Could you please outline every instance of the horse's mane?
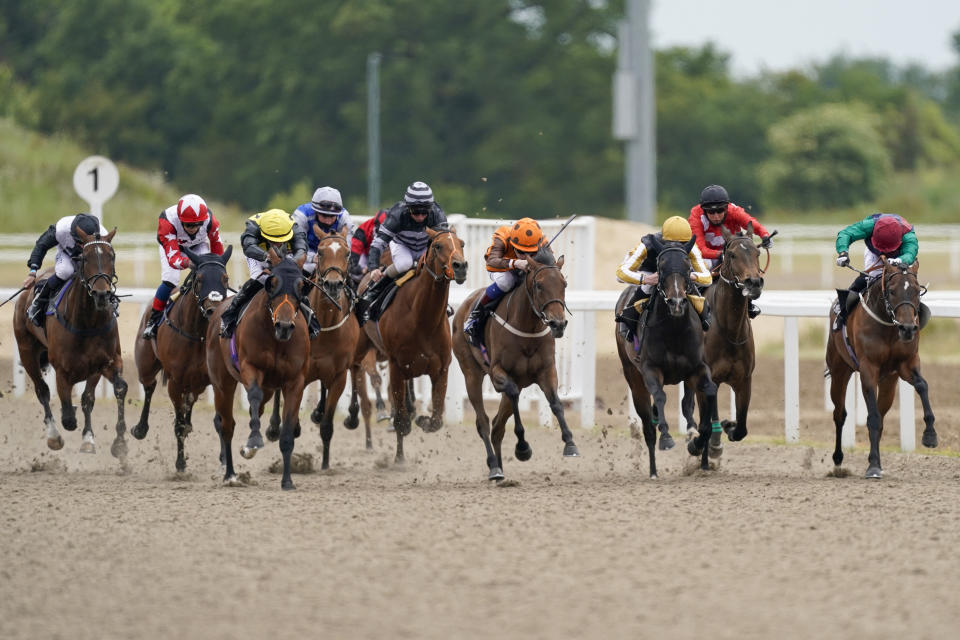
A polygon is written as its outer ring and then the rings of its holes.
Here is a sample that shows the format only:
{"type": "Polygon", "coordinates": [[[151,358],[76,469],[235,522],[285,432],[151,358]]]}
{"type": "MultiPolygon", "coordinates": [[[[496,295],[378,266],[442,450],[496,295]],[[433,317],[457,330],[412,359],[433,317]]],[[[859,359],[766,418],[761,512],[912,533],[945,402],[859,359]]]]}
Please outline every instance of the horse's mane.
{"type": "Polygon", "coordinates": [[[529,254],[531,259],[538,263],[549,266],[552,266],[556,264],[556,260],[551,249],[545,246],[538,247],[537,253],[529,254]]]}

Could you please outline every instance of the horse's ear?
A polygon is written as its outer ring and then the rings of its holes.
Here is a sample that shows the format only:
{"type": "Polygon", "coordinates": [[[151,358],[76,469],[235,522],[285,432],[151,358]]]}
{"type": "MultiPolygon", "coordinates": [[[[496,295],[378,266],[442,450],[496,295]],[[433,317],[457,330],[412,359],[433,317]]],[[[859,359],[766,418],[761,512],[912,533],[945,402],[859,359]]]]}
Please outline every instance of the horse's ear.
{"type": "Polygon", "coordinates": [[[344,225],[337,234],[346,239],[347,237],[347,227],[348,226],[344,225]]]}
{"type": "Polygon", "coordinates": [[[909,268],[912,273],[916,274],[918,273],[919,263],[919,259],[915,259],[913,263],[909,268]]]}
{"type": "Polygon", "coordinates": [[[202,261],[201,257],[189,249],[185,247],[181,247],[180,251],[189,258],[190,262],[195,266],[199,265],[202,261]]]}
{"type": "Polygon", "coordinates": [[[426,227],[425,230],[426,233],[431,239],[436,236],[438,232],[430,227],[426,227]]]}
{"type": "Polygon", "coordinates": [[[91,236],[82,229],[78,227],[75,232],[77,236],[81,243],[81,244],[85,244],[90,241],[91,236]]]}
{"type": "Polygon", "coordinates": [[[117,231],[117,227],[114,227],[104,238],[107,242],[111,242],[117,231]]]}
{"type": "Polygon", "coordinates": [[[561,269],[564,263],[564,255],[561,255],[556,261],[556,266],[561,269]]]}
{"type": "MultiPolygon", "coordinates": [[[[688,253],[692,250],[696,243],[696,237],[692,237],[691,239],[686,242],[683,246],[685,252],[688,253]]],[[[723,229],[726,230],[725,226],[723,229]]]]}
{"type": "Polygon", "coordinates": [[[750,221],[747,226],[746,229],[746,235],[751,238],[754,234],[754,230],[753,223],[754,222],[750,221]]]}
{"type": "Polygon", "coordinates": [[[272,265],[276,265],[280,263],[282,259],[276,251],[272,245],[267,249],[268,256],[268,260],[272,265]]]}
{"type": "Polygon", "coordinates": [[[729,243],[733,239],[733,235],[730,232],[725,225],[721,225],[721,233],[725,243],[729,243]]]}
{"type": "Polygon", "coordinates": [[[228,245],[227,249],[224,252],[219,258],[220,263],[225,265],[228,261],[231,255],[232,255],[233,247],[232,245],[228,245]]]}
{"type": "Polygon", "coordinates": [[[313,230],[315,235],[319,238],[321,238],[327,235],[327,233],[322,230],[316,222],[313,225],[313,230]]]}

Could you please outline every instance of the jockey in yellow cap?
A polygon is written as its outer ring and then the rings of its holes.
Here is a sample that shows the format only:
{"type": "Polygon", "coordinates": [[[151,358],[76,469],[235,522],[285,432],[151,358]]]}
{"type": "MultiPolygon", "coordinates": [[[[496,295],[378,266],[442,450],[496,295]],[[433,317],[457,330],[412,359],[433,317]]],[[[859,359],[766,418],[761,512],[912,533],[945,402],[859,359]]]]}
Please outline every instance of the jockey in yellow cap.
{"type": "MultiPolygon", "coordinates": [[[[626,255],[616,274],[619,282],[638,285],[631,300],[616,319],[621,324],[621,332],[628,340],[632,340],[633,328],[639,320],[644,305],[659,282],[657,270],[657,259],[659,251],[654,240],[658,235],[663,242],[686,243],[694,236],[688,221],[680,216],[674,216],[666,219],[659,234],[649,234],[643,237],[638,245],[626,255]]],[[[693,281],[701,290],[712,283],[712,276],[695,243],[688,253],[693,270],[691,274],[693,281]]],[[[709,327],[709,310],[702,295],[690,293],[686,296],[700,316],[702,326],[705,332],[709,327]]]]}

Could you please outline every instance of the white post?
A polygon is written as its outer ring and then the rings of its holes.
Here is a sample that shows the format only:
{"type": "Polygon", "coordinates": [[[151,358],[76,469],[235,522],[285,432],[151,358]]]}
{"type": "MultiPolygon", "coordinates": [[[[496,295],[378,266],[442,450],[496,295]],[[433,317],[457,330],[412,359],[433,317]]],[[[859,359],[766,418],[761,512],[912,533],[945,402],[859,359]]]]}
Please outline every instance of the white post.
{"type": "Polygon", "coordinates": [[[794,317],[784,317],[784,415],[785,425],[785,438],[787,442],[799,442],[799,350],[798,319],[794,317]]]}
{"type": "Polygon", "coordinates": [[[581,315],[582,319],[582,349],[578,349],[574,344],[574,351],[582,355],[578,368],[580,372],[582,389],[581,387],[580,426],[584,429],[591,429],[595,426],[596,386],[595,376],[596,372],[596,313],[592,311],[582,311],[581,315]]]}
{"type": "Polygon", "coordinates": [[[910,384],[902,380],[898,381],[898,387],[900,422],[900,442],[902,451],[912,451],[916,450],[915,425],[914,396],[914,389],[910,384]]]}
{"type": "Polygon", "coordinates": [[[860,426],[865,426],[867,423],[867,416],[868,412],[865,398],[862,392],[863,386],[859,373],[854,374],[856,385],[858,392],[856,395],[856,424],[860,426]]]}
{"type": "Polygon", "coordinates": [[[446,395],[445,400],[445,411],[446,421],[451,424],[459,426],[463,424],[465,411],[464,406],[467,396],[464,377],[457,358],[453,357],[448,371],[446,395]]]}
{"type": "Polygon", "coordinates": [[[858,391],[858,384],[856,384],[855,375],[850,378],[846,389],[845,402],[846,416],[841,433],[841,446],[848,449],[855,447],[855,432],[856,422],[855,418],[856,404],[856,400],[855,396],[858,391]]]}

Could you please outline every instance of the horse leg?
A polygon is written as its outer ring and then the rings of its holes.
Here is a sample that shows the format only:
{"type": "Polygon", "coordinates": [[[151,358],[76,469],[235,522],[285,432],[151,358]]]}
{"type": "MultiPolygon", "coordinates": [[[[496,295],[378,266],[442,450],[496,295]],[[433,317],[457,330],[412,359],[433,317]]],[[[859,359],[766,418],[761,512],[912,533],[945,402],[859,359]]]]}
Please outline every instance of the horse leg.
{"type": "Polygon", "coordinates": [[[497,412],[492,421],[492,427],[491,438],[498,465],[501,469],[503,468],[502,455],[502,443],[505,433],[505,423],[513,412],[511,400],[504,394],[501,394],[500,404],[497,412]]]}
{"type": "Polygon", "coordinates": [[[431,415],[429,418],[425,415],[417,416],[416,420],[416,424],[427,433],[435,432],[443,427],[443,421],[445,406],[445,399],[447,384],[448,369],[444,367],[430,374],[431,386],[431,415]]]}
{"type": "Polygon", "coordinates": [[[497,454],[494,450],[491,440],[490,420],[485,412],[482,393],[483,371],[473,361],[467,361],[462,367],[468,398],[475,412],[476,418],[476,428],[479,436],[483,442],[486,453],[486,461],[489,471],[488,480],[495,481],[503,480],[505,476],[497,454]]]}
{"type": "MultiPolygon", "coordinates": [[[[359,400],[358,387],[363,376],[365,375],[359,365],[353,364],[350,368],[351,390],[351,397],[348,409],[348,415],[344,420],[344,427],[350,430],[356,429],[359,425],[359,400]]],[[[369,425],[367,429],[369,432],[369,425]]]]}
{"type": "Polygon", "coordinates": [[[137,362],[139,374],[139,380],[144,390],[144,399],[139,419],[136,425],[132,428],[131,433],[136,439],[141,440],[145,438],[149,429],[149,414],[152,398],[157,385],[157,375],[160,370],[160,366],[159,362],[155,357],[151,357],[150,361],[146,363],[141,363],[140,353],[138,350],[137,355],[137,362]]]}
{"type": "Polygon", "coordinates": [[[860,372],[862,391],[867,407],[867,426],[870,443],[870,452],[868,458],[868,467],[865,477],[869,479],[877,479],[882,478],[882,469],[879,452],[879,444],[882,433],[882,420],[877,401],[878,374],[877,367],[865,362],[861,362],[860,372]]]}
{"type": "Polygon", "coordinates": [[[691,386],[695,385],[699,395],[703,397],[704,401],[700,403],[699,411],[700,415],[698,435],[687,443],[688,454],[701,457],[701,469],[709,470],[709,450],[707,446],[712,437],[713,431],[722,432],[719,421],[715,419],[717,415],[716,396],[717,387],[710,377],[710,371],[705,362],[701,364],[686,382],[691,386]]]}
{"type": "Polygon", "coordinates": [[[405,401],[408,414],[414,415],[416,410],[416,397],[414,383],[414,379],[412,378],[406,380],[406,390],[405,401]]]}
{"type": "Polygon", "coordinates": [[[735,395],[736,417],[736,422],[731,425],[729,421],[723,421],[722,426],[731,441],[740,441],[744,439],[748,433],[747,422],[747,418],[752,392],[752,380],[749,375],[745,379],[738,381],[732,386],[735,395]]]}
{"type": "Polygon", "coordinates": [[[562,439],[565,444],[563,452],[563,457],[579,457],[579,451],[574,441],[572,433],[568,427],[565,418],[563,406],[557,391],[558,382],[555,366],[549,366],[541,375],[538,385],[546,398],[552,412],[558,422],[561,432],[562,439]]]}
{"type": "Polygon", "coordinates": [[[20,354],[21,364],[34,385],[35,394],[44,411],[44,424],[46,429],[47,445],[50,450],[59,450],[63,448],[65,442],[59,432],[50,404],[50,389],[43,377],[39,362],[36,353],[44,347],[32,337],[28,335],[23,341],[23,347],[18,335],[18,347],[20,354]]]}
{"type": "Polygon", "coordinates": [[[111,456],[123,460],[127,454],[127,445],[124,436],[126,431],[125,416],[125,400],[128,389],[128,385],[122,377],[122,362],[118,358],[117,362],[120,364],[114,368],[112,378],[110,378],[113,387],[118,409],[117,416],[117,421],[115,429],[116,433],[115,439],[111,445],[111,456]]]}
{"type": "Polygon", "coordinates": [[[250,385],[247,391],[249,404],[250,420],[250,434],[247,441],[240,451],[241,455],[247,459],[253,458],[258,450],[263,448],[264,444],[263,438],[260,432],[261,421],[260,418],[262,412],[264,400],[264,392],[260,385],[258,380],[254,380],[250,385]]]}
{"type": "Polygon", "coordinates": [[[287,491],[296,489],[291,477],[290,464],[295,442],[295,433],[299,420],[299,409],[302,398],[304,386],[304,378],[300,376],[293,381],[289,381],[283,389],[283,396],[284,412],[279,440],[279,446],[283,460],[283,470],[281,482],[282,489],[287,491]]]}
{"type": "Polygon", "coordinates": [[[85,453],[96,453],[96,448],[94,434],[92,426],[92,412],[95,402],[95,393],[96,387],[101,377],[98,372],[89,377],[86,381],[81,397],[81,408],[84,418],[84,427],[82,431],[82,443],[80,448],[80,452],[85,453]]]}
{"type": "Polygon", "coordinates": [[[65,430],[72,431],[76,430],[78,425],[76,415],[75,407],[72,403],[72,399],[73,385],[59,372],[56,373],[56,383],[57,391],[61,406],[61,422],[65,430]]]}
{"type": "Polygon", "coordinates": [[[175,467],[178,472],[184,472],[186,469],[185,443],[187,418],[187,395],[179,384],[175,380],[170,379],[167,384],[170,397],[174,407],[175,415],[173,428],[177,443],[177,455],[175,467]]]}
{"type": "Polygon", "coordinates": [[[832,415],[835,426],[835,448],[832,458],[835,465],[835,472],[840,470],[844,455],[842,449],[842,429],[847,418],[846,403],[846,389],[853,372],[840,357],[831,358],[831,351],[828,345],[827,360],[828,369],[831,379],[830,394],[834,409],[832,415]]]}
{"type": "Polygon", "coordinates": [[[915,356],[913,360],[901,366],[899,374],[901,378],[910,383],[915,389],[921,400],[923,411],[923,418],[925,425],[921,441],[924,447],[933,448],[938,447],[938,437],[934,427],[935,419],[929,399],[928,392],[928,384],[921,374],[919,358],[915,356]]]}
{"type": "Polygon", "coordinates": [[[693,416],[694,400],[697,397],[694,388],[686,382],[682,383],[681,412],[686,422],[686,432],[688,441],[691,437],[695,437],[699,430],[698,425],[693,416]]]}
{"type": "Polygon", "coordinates": [[[320,424],[324,416],[328,390],[326,386],[321,383],[321,389],[319,398],[316,406],[311,413],[311,421],[318,425],[320,424]]]}
{"type": "Polygon", "coordinates": [[[395,462],[401,465],[404,461],[403,446],[403,439],[411,430],[411,421],[407,401],[408,388],[407,381],[403,380],[400,368],[391,361],[390,368],[390,389],[393,406],[393,424],[397,439],[397,446],[395,462]]]}
{"type": "MultiPolygon", "coordinates": [[[[648,450],[649,462],[649,479],[657,479],[656,455],[658,423],[653,414],[650,402],[650,396],[639,370],[629,361],[625,362],[622,360],[623,370],[631,395],[635,409],[641,420],[644,440],[648,450]]],[[[664,432],[661,432],[661,449],[663,449],[664,432]]],[[[667,432],[665,437],[670,437],[667,432]]],[[[674,439],[670,438],[671,444],[674,439]]]]}
{"type": "MultiPolygon", "coordinates": [[[[346,386],[347,378],[347,370],[342,370],[331,383],[329,397],[326,397],[326,409],[323,417],[320,423],[320,433],[323,444],[323,456],[321,468],[325,470],[329,468],[330,446],[333,433],[333,423],[335,410],[338,402],[346,386]]],[[[327,395],[326,386],[323,389],[323,396],[327,395]]]]}
{"type": "Polygon", "coordinates": [[[369,374],[371,383],[375,396],[375,405],[377,413],[377,420],[381,421],[389,419],[389,413],[386,408],[382,393],[382,378],[374,365],[369,374]]]}
{"type": "Polygon", "coordinates": [[[216,414],[214,420],[214,426],[220,438],[221,450],[221,462],[224,472],[223,484],[229,486],[240,486],[241,483],[234,470],[232,454],[232,439],[234,431],[235,422],[233,414],[233,403],[235,384],[228,384],[226,389],[215,389],[215,404],[216,414]]]}
{"type": "MultiPolygon", "coordinates": [[[[499,364],[494,364],[490,370],[490,377],[495,389],[502,394],[502,398],[509,402],[509,407],[514,417],[514,431],[517,438],[517,443],[515,449],[515,457],[520,461],[528,461],[532,456],[532,449],[525,439],[525,432],[519,412],[519,400],[520,388],[499,364]]],[[[503,410],[503,399],[500,406],[503,410]]]]}
{"type": "MultiPolygon", "coordinates": [[[[659,370],[652,367],[645,361],[639,370],[643,385],[652,398],[655,411],[658,421],[658,427],[661,432],[669,432],[669,426],[667,421],[665,412],[666,396],[663,387],[663,378],[662,374],[659,370]]],[[[655,473],[655,469],[651,469],[651,474],[655,473]]]]}
{"type": "Polygon", "coordinates": [[[281,394],[279,389],[274,393],[273,400],[273,406],[268,427],[266,430],[265,434],[268,440],[272,442],[278,440],[279,436],[281,420],[280,416],[281,394]]]}

